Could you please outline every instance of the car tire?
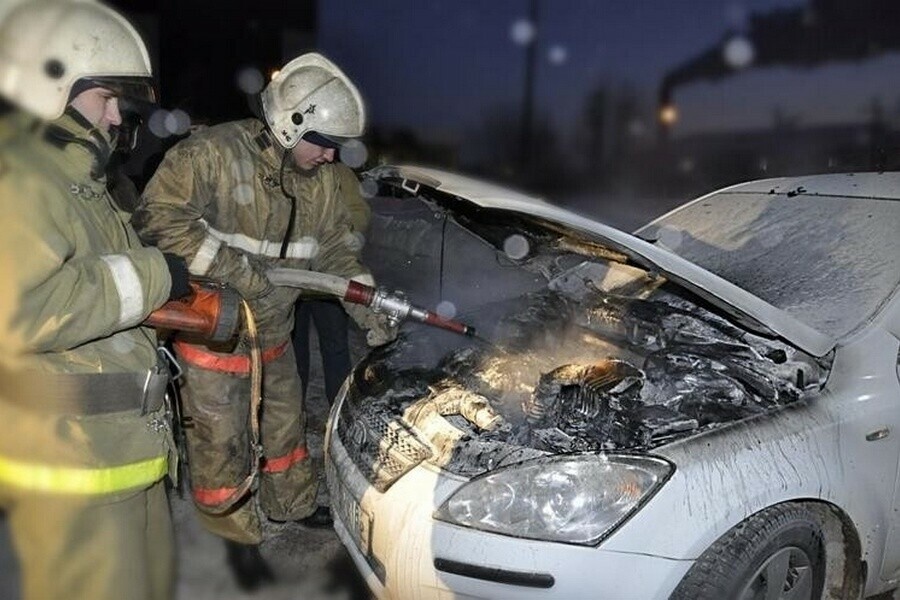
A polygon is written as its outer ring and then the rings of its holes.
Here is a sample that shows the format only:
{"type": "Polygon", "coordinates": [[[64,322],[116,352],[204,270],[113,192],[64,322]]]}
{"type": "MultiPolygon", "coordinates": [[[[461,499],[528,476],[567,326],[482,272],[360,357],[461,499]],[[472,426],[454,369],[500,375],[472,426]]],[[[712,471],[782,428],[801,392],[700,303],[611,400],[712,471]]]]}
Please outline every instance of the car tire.
{"type": "Polygon", "coordinates": [[[814,513],[799,505],[783,504],[756,513],[730,530],[704,552],[684,577],[670,598],[676,600],[749,600],[759,598],[775,598],[797,600],[821,599],[826,575],[825,539],[820,522],[814,513]]]}

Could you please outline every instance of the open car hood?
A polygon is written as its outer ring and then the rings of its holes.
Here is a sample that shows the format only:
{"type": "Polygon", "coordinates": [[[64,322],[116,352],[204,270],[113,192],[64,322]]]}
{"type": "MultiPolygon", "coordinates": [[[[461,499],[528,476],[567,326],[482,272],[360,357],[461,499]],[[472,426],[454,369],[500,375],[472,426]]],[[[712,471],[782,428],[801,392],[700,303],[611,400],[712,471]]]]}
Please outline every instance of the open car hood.
{"type": "Polygon", "coordinates": [[[333,429],[355,464],[375,488],[382,492],[422,462],[464,478],[541,456],[578,452],[645,452],[741,421],[777,416],[786,405],[816,399],[829,371],[831,353],[815,358],[803,345],[824,353],[831,347],[789,316],[693,264],[631,236],[534,199],[452,175],[414,168],[381,168],[370,174],[379,179],[378,194],[372,197],[373,219],[363,258],[381,283],[433,301],[479,333],[470,337],[419,326],[404,327],[396,341],[373,349],[354,368],[333,413],[333,429]]]}
{"type": "Polygon", "coordinates": [[[760,334],[781,338],[813,356],[822,357],[834,348],[835,340],[803,323],[785,312],[724,279],[661,247],[533,197],[455,174],[434,169],[414,166],[387,166],[376,168],[366,173],[366,177],[382,180],[398,180],[403,188],[414,194],[423,186],[453,196],[482,208],[501,210],[546,220],[571,229],[612,252],[622,254],[631,263],[651,272],[658,273],[714,305],[743,325],[760,334]]]}

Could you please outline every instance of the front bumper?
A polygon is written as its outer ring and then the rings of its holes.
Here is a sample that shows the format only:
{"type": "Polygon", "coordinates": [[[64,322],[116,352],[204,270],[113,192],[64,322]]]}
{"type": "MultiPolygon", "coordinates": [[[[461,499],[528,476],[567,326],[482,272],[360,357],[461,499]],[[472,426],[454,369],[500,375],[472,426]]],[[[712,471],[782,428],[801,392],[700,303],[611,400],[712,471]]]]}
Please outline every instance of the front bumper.
{"type": "Polygon", "coordinates": [[[425,464],[415,467],[383,493],[375,491],[355,465],[333,429],[327,444],[326,470],[337,532],[372,591],[378,598],[400,600],[522,598],[562,599],[593,598],[642,599],[667,598],[693,563],[642,554],[609,551],[598,548],[520,539],[465,528],[434,520],[431,513],[464,482],[425,464]]]}

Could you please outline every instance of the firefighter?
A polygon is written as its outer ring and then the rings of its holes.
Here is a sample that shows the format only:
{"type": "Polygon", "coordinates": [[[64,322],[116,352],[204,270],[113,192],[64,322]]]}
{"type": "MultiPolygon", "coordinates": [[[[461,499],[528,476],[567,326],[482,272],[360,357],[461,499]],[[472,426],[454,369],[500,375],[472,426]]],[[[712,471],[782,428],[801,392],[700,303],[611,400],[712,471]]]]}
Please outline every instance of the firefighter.
{"type": "MultiPolygon", "coordinates": [[[[341,204],[340,180],[332,163],[339,145],[364,133],[365,108],[358,90],[338,67],[319,54],[309,53],[290,61],[274,77],[259,96],[264,120],[250,119],[227,123],[200,130],[170,149],[147,186],[133,220],[143,240],[185,258],[193,275],[229,283],[248,301],[257,322],[263,364],[260,479],[257,491],[245,490],[257,462],[249,430],[251,386],[248,335],[242,335],[234,348],[224,349],[178,341],[174,347],[184,370],[184,413],[193,421],[187,435],[193,498],[205,527],[227,540],[229,562],[240,586],[253,589],[272,577],[258,550],[263,537],[261,514],[275,521],[298,521],[306,526],[331,527],[330,510],[316,504],[317,478],[306,444],[306,418],[291,338],[297,289],[273,286],[266,277],[267,269],[279,266],[319,271],[373,284],[370,273],[358,261],[358,239],[351,231],[348,214],[341,204]]],[[[369,333],[370,343],[379,344],[397,335],[385,320],[349,311],[369,333]]]]}
{"type": "Polygon", "coordinates": [[[168,372],[158,358],[155,332],[140,325],[154,308],[189,291],[185,263],[154,248],[143,248],[126,215],[112,206],[103,175],[121,119],[118,103],[126,98],[151,102],[155,98],[147,49],[134,28],[120,14],[97,2],[40,0],[18,4],[0,23],[0,94],[9,105],[0,122],[0,302],[0,419],[6,432],[0,436],[0,508],[6,511],[21,570],[21,585],[24,599],[162,599],[171,597],[173,576],[173,536],[164,483],[172,447],[163,401],[168,372]]]}

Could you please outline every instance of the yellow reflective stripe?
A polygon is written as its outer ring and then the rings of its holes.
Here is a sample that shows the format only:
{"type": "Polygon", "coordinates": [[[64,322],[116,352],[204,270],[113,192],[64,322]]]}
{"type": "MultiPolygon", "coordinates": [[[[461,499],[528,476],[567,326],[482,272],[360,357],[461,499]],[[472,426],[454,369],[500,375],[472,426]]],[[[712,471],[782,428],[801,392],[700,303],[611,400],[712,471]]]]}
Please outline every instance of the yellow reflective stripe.
{"type": "Polygon", "coordinates": [[[92,469],[60,467],[26,463],[0,457],[0,482],[22,489],[39,492],[89,495],[114,493],[133,488],[149,486],[162,478],[167,472],[167,458],[163,456],[155,458],[114,467],[92,469]]]}

